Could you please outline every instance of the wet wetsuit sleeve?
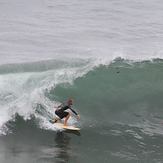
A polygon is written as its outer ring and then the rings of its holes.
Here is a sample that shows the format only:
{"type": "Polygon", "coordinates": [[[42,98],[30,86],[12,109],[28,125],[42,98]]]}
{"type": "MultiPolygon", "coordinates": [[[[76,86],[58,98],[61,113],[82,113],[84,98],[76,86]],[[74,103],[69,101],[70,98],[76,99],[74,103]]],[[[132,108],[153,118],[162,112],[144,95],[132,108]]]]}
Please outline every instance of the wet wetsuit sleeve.
{"type": "Polygon", "coordinates": [[[78,115],[78,113],[71,108],[69,109],[76,115],[78,115]]]}

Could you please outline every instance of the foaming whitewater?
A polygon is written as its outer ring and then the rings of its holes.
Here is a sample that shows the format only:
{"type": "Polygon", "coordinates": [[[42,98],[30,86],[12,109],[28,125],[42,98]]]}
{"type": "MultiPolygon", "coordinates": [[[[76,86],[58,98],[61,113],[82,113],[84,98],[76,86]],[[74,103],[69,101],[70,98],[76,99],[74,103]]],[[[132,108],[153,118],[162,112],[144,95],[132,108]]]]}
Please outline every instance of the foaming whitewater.
{"type": "Polygon", "coordinates": [[[9,65],[4,65],[3,69],[1,70],[0,81],[1,100],[0,101],[1,113],[0,124],[1,134],[7,133],[6,132],[7,127],[4,125],[9,121],[14,121],[17,114],[25,119],[23,120],[28,120],[34,117],[39,121],[38,126],[45,129],[55,129],[55,125],[50,124],[49,121],[50,118],[53,118],[54,114],[54,107],[61,103],[55,100],[51,101],[45,96],[45,92],[47,92],[53,88],[54,89],[58,84],[67,83],[72,84],[75,79],[87,73],[92,68],[92,64],[84,63],[80,62],[77,67],[76,64],[78,63],[73,62],[69,65],[63,65],[56,67],[54,64],[54,67],[50,67],[51,63],[52,62],[46,61],[44,67],[42,62],[40,63],[19,64],[9,65]],[[35,73],[34,70],[36,67],[37,71],[35,73]],[[4,67],[6,67],[5,71],[3,72],[4,67]],[[30,72],[28,72],[30,68],[30,72]]]}

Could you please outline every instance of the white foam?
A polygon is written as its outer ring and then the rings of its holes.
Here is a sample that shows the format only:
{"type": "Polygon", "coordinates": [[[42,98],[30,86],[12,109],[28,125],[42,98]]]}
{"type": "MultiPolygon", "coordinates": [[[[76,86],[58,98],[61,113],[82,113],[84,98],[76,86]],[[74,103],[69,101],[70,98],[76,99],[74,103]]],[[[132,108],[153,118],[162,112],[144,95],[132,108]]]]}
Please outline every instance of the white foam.
{"type": "MultiPolygon", "coordinates": [[[[55,127],[51,124],[49,122],[49,118],[45,115],[41,115],[36,111],[37,105],[37,104],[41,104],[44,107],[45,111],[43,114],[49,113],[52,116],[54,116],[54,105],[58,105],[60,103],[57,101],[51,101],[47,98],[44,96],[45,91],[48,91],[55,88],[57,84],[63,83],[67,83],[72,84],[74,80],[75,79],[81,76],[82,76],[90,70],[93,66],[92,64],[89,64],[82,67],[73,67],[47,71],[43,72],[18,73],[2,75],[0,75],[0,85],[1,97],[0,105],[1,109],[0,114],[0,130],[2,130],[3,135],[6,131],[6,129],[4,129],[4,125],[10,120],[14,120],[15,116],[16,113],[23,117],[25,121],[26,120],[31,118],[31,115],[35,116],[39,120],[40,124],[39,124],[41,128],[55,130],[55,127]]],[[[76,121],[71,120],[71,123],[74,123],[76,121]]]]}

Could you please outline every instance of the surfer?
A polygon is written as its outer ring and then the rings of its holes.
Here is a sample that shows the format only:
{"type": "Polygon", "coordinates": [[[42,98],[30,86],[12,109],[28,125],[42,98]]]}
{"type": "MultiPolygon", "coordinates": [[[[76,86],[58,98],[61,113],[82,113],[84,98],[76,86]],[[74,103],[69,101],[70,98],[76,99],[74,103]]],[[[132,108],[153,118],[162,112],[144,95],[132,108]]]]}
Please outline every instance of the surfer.
{"type": "Polygon", "coordinates": [[[78,121],[80,119],[80,115],[75,111],[72,109],[73,101],[73,99],[69,99],[68,98],[67,103],[66,105],[62,104],[58,106],[55,112],[55,114],[59,117],[54,119],[54,120],[51,121],[54,123],[55,123],[60,119],[66,118],[64,120],[64,126],[67,126],[67,122],[71,115],[68,111],[68,109],[72,111],[77,117],[78,121]]]}

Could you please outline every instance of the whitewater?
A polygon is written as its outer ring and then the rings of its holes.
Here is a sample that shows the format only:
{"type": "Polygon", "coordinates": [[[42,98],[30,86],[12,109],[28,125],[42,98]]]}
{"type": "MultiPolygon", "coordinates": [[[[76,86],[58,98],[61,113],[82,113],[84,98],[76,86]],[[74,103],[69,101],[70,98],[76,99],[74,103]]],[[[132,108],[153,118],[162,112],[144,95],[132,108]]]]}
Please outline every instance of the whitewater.
{"type": "Polygon", "coordinates": [[[130,162],[157,163],[163,161],[162,153],[163,119],[162,101],[163,91],[162,85],[163,81],[163,2],[160,0],[135,0],[131,1],[127,0],[85,0],[81,1],[77,0],[66,0],[62,1],[58,0],[0,0],[0,145],[0,162],[8,163],[12,162],[57,162],[55,163],[68,162],[119,162],[126,163],[130,162]],[[55,115],[54,113],[57,106],[66,101],[70,97],[74,98],[74,109],[80,113],[81,119],[79,123],[73,115],[68,124],[77,125],[81,128],[81,136],[77,137],[68,133],[61,132],[54,125],[49,122],[55,115]]]}

